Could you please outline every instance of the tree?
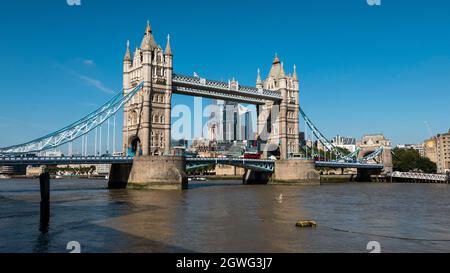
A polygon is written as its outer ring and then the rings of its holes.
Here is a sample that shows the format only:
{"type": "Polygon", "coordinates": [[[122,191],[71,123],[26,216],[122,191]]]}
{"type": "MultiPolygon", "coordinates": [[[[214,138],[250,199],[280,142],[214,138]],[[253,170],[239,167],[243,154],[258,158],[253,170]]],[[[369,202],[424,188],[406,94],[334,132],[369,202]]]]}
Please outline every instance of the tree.
{"type": "Polygon", "coordinates": [[[395,148],[393,151],[393,159],[394,171],[406,172],[415,171],[413,172],[435,173],[437,172],[437,168],[436,164],[429,159],[420,155],[419,152],[413,149],[405,149],[395,148]]]}

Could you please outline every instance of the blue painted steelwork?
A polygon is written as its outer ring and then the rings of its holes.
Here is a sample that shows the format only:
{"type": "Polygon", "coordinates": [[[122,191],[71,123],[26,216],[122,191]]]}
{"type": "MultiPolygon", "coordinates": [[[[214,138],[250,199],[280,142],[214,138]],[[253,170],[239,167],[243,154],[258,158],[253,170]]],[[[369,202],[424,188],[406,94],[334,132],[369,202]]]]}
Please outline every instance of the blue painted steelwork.
{"type": "Polygon", "coordinates": [[[369,161],[374,159],[382,154],[384,150],[384,148],[383,146],[379,148],[372,153],[368,155],[367,156],[360,159],[358,160],[361,162],[365,163],[369,161]]]}
{"type": "MultiPolygon", "coordinates": [[[[332,151],[337,157],[337,161],[353,162],[357,156],[361,149],[358,149],[354,152],[348,155],[343,155],[341,151],[333,144],[329,141],[327,139],[318,129],[304,111],[299,106],[299,110],[301,115],[305,121],[307,125],[320,142],[329,150],[327,151],[332,151]]],[[[385,148],[381,147],[373,153],[363,158],[356,160],[363,164],[381,155],[383,149],[385,148]]]]}
{"type": "MultiPolygon", "coordinates": [[[[132,164],[134,157],[97,157],[93,156],[81,157],[29,157],[12,156],[8,157],[0,157],[0,166],[5,165],[9,166],[16,165],[58,165],[81,164],[132,164]]],[[[186,158],[186,170],[192,170],[217,164],[234,166],[264,172],[274,172],[275,168],[275,160],[260,160],[236,158],[186,158]]],[[[385,165],[379,164],[368,164],[357,162],[342,162],[332,161],[328,162],[316,161],[315,163],[316,167],[341,168],[374,169],[383,169],[385,165]]]]}
{"type": "Polygon", "coordinates": [[[236,158],[186,158],[186,169],[191,170],[202,167],[220,164],[223,165],[227,165],[245,168],[248,169],[266,172],[273,172],[275,167],[275,160],[259,160],[236,158]]]}
{"type": "Polygon", "coordinates": [[[316,161],[315,164],[316,167],[338,168],[346,168],[367,169],[384,169],[384,165],[382,164],[368,164],[357,162],[350,162],[326,161],[316,161]]]}
{"type": "Polygon", "coordinates": [[[102,124],[118,112],[143,86],[143,82],[132,89],[130,92],[123,94],[122,91],[116,95],[109,101],[100,108],[77,121],[55,132],[29,142],[22,144],[0,149],[0,154],[27,154],[39,152],[50,149],[56,148],[67,143],[72,142],[78,138],[87,134],[102,124]]]}
{"type": "Polygon", "coordinates": [[[301,115],[305,121],[307,125],[320,142],[326,147],[328,151],[332,151],[337,157],[339,159],[352,160],[352,159],[343,155],[339,149],[330,142],[327,139],[318,129],[306,114],[302,109],[303,108],[299,107],[299,111],[301,115]]]}
{"type": "Polygon", "coordinates": [[[131,164],[133,161],[133,157],[99,157],[90,156],[86,157],[0,157],[0,166],[5,165],[57,165],[80,164],[106,164],[127,163],[131,164]]]}
{"type": "Polygon", "coordinates": [[[348,157],[346,158],[357,159],[358,156],[361,150],[362,149],[358,147],[358,148],[355,149],[355,151],[345,156],[348,157]]]}

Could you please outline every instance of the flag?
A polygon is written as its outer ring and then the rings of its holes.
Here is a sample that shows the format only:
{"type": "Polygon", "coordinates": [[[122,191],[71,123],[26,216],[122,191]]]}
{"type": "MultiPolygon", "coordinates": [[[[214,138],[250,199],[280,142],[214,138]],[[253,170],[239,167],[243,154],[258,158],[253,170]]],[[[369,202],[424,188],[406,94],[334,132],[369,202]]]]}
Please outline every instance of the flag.
{"type": "Polygon", "coordinates": [[[196,78],[200,78],[198,74],[195,72],[194,73],[194,77],[196,78]]]}

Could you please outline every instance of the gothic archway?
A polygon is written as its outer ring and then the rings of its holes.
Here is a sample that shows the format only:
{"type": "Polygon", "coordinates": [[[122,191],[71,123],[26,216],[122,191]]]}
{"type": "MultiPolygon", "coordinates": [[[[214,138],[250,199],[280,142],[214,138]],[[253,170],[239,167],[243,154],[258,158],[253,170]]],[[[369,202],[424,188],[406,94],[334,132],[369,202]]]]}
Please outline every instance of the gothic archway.
{"type": "Polygon", "coordinates": [[[139,137],[137,136],[133,136],[130,140],[129,154],[133,156],[137,156],[141,155],[142,150],[141,146],[141,142],[139,137]]]}

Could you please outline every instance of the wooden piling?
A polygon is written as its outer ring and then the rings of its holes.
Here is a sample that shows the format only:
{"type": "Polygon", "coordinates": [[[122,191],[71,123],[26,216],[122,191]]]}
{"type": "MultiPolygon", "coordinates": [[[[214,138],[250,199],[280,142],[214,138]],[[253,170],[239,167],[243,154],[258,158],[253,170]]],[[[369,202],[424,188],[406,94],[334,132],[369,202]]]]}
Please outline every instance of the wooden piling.
{"type": "Polygon", "coordinates": [[[40,192],[41,196],[40,209],[40,226],[39,230],[43,233],[47,233],[48,232],[50,213],[50,174],[47,172],[45,172],[41,174],[39,178],[40,182],[40,192]]]}

